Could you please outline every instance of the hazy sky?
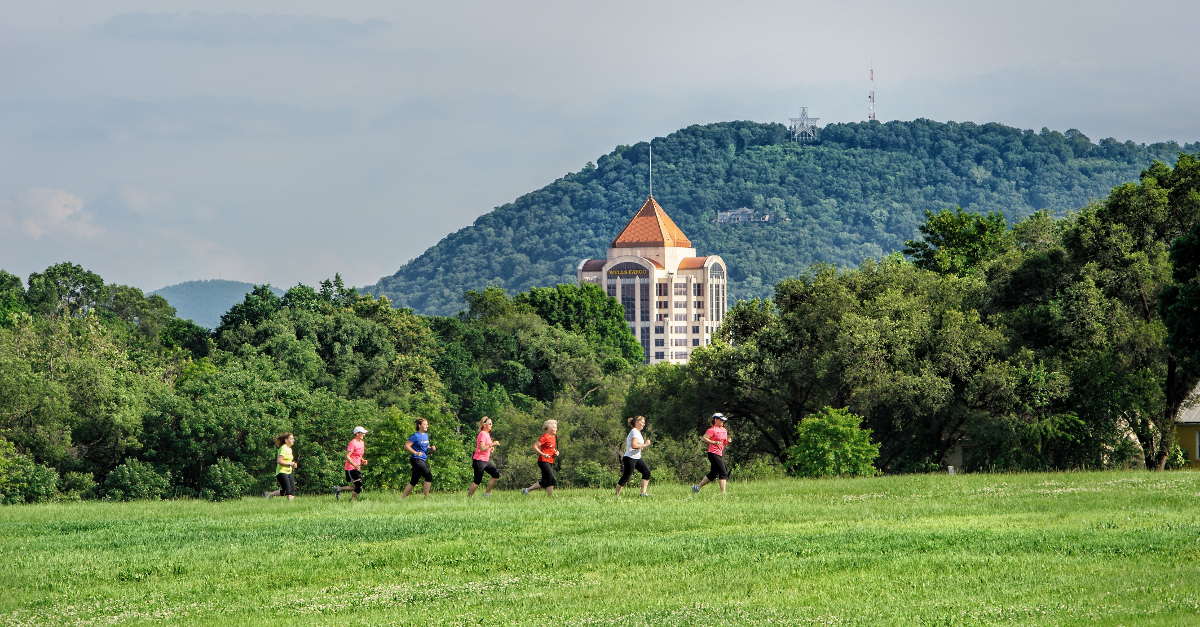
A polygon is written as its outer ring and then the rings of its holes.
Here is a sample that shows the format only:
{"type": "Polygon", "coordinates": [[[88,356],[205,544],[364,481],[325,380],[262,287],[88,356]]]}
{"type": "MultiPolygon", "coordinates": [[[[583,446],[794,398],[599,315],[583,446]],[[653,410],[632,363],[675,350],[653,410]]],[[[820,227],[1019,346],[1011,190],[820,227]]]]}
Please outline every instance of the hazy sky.
{"type": "Polygon", "coordinates": [[[867,115],[868,68],[875,65],[878,118],[999,122],[1023,128],[1080,129],[1094,140],[1110,136],[1142,142],[1200,140],[1200,67],[1194,47],[1200,12],[1191,2],[589,2],[52,2],[0,2],[0,267],[23,276],[67,259],[99,272],[108,281],[153,289],[191,279],[224,278],[286,286],[320,281],[338,271],[352,284],[370,284],[483,213],[573,171],[619,144],[632,144],[693,124],[738,119],[785,122],[804,104],[822,123],[863,120],[867,115]]]}

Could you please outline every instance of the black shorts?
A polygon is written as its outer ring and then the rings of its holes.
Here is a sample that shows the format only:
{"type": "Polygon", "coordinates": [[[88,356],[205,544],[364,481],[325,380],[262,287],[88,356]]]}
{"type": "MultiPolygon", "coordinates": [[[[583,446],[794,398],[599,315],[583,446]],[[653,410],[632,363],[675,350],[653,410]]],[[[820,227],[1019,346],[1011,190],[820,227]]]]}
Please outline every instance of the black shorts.
{"type": "Polygon", "coordinates": [[[552,462],[541,461],[539,459],[538,464],[541,471],[541,479],[538,483],[542,488],[554,486],[556,485],[556,477],[552,462]]]}
{"type": "Polygon", "coordinates": [[[710,471],[706,476],[709,481],[719,480],[728,480],[729,474],[722,457],[724,456],[709,452],[707,454],[710,465],[710,471]]]}
{"type": "Polygon", "coordinates": [[[485,472],[493,478],[499,478],[499,473],[496,467],[489,461],[472,459],[472,464],[474,473],[473,484],[477,485],[481,484],[485,472]]]}
{"type": "Polygon", "coordinates": [[[647,463],[644,459],[636,459],[626,456],[622,458],[622,475],[618,483],[621,487],[625,486],[631,477],[635,469],[641,473],[642,480],[649,480],[651,477],[651,473],[647,463]]]}
{"type": "Polygon", "coordinates": [[[356,469],[345,470],[346,481],[353,484],[353,490],[356,495],[362,492],[363,483],[360,470],[356,469]]]}
{"type": "Polygon", "coordinates": [[[293,473],[277,473],[277,480],[280,486],[280,495],[295,496],[295,481],[293,473]]]}
{"type": "Polygon", "coordinates": [[[426,482],[432,483],[433,477],[431,472],[425,460],[421,459],[410,458],[410,463],[412,467],[412,474],[409,485],[416,487],[422,478],[426,482]]]}

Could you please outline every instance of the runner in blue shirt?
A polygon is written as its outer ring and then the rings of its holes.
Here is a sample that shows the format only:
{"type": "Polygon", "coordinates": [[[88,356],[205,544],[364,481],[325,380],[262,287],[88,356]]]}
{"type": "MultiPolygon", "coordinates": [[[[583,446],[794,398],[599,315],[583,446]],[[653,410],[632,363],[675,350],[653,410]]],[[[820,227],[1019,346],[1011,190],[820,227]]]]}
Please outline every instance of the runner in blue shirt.
{"type": "Polygon", "coordinates": [[[410,463],[412,467],[412,475],[409,483],[404,490],[401,497],[402,501],[409,496],[420,479],[424,479],[423,496],[427,498],[431,489],[433,476],[428,466],[428,453],[436,450],[436,446],[430,444],[428,433],[428,421],[423,418],[419,418],[414,421],[416,430],[403,445],[410,454],[410,463]]]}

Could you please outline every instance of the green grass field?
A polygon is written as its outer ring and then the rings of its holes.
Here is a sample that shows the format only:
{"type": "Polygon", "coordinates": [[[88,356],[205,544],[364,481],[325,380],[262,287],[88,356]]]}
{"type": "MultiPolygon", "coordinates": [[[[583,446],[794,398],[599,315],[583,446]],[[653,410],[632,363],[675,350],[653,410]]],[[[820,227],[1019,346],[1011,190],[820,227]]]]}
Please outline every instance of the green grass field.
{"type": "Polygon", "coordinates": [[[359,504],[324,496],[220,503],[199,502],[78,503],[0,508],[0,623],[7,625],[136,625],[140,624],[297,625],[1200,625],[1200,472],[1007,475],[911,476],[850,480],[731,483],[726,498],[711,486],[695,497],[686,486],[652,486],[653,499],[635,499],[635,485],[617,502],[607,490],[561,490],[554,498],[501,491],[489,500],[444,494],[398,502],[393,493],[369,493],[359,504]]]}

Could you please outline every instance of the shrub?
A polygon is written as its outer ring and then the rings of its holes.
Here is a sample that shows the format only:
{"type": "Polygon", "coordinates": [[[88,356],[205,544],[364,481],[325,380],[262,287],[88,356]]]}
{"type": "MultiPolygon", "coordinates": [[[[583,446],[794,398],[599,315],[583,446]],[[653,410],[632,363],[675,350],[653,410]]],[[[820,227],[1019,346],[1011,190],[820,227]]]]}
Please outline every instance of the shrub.
{"type": "Polygon", "coordinates": [[[809,477],[849,476],[870,476],[877,472],[873,464],[879,454],[880,444],[870,442],[871,429],[861,429],[861,418],[845,409],[836,409],[825,407],[818,413],[809,415],[797,427],[797,444],[788,449],[787,469],[800,476],[809,477]]]}
{"type": "Polygon", "coordinates": [[[1188,461],[1186,452],[1177,442],[1171,447],[1165,468],[1170,470],[1181,469],[1187,467],[1188,461]]]}
{"type": "Polygon", "coordinates": [[[254,482],[254,478],[240,465],[225,458],[219,458],[216,464],[210,465],[207,469],[204,476],[204,488],[200,493],[201,497],[211,501],[221,501],[239,498],[245,495],[254,482]]]}
{"type": "Polygon", "coordinates": [[[150,464],[128,457],[125,462],[112,470],[104,481],[103,495],[105,499],[124,501],[143,499],[160,499],[170,488],[170,473],[158,474],[150,464]]]}
{"type": "Polygon", "coordinates": [[[601,488],[610,488],[614,487],[619,477],[617,473],[610,468],[606,468],[596,461],[590,460],[577,465],[570,474],[569,481],[571,485],[578,487],[601,488]]]}
{"type": "Polygon", "coordinates": [[[77,472],[70,472],[62,477],[59,487],[64,497],[70,500],[77,500],[94,497],[96,489],[98,485],[94,478],[90,473],[77,472]]]}
{"type": "Polygon", "coordinates": [[[730,479],[736,481],[747,481],[781,479],[784,475],[784,469],[779,463],[769,456],[758,456],[743,464],[736,464],[730,471],[730,479]]]}
{"type": "Polygon", "coordinates": [[[0,458],[4,459],[3,480],[0,484],[0,501],[4,504],[34,503],[48,501],[58,496],[59,476],[54,469],[36,463],[28,457],[16,453],[11,443],[2,442],[8,446],[0,451],[0,458]]]}
{"type": "Polygon", "coordinates": [[[364,468],[364,475],[385,489],[400,489],[406,486],[411,477],[410,455],[403,446],[414,431],[414,420],[418,415],[428,419],[430,443],[437,448],[429,453],[429,467],[434,477],[433,489],[441,491],[456,491],[465,489],[473,476],[466,438],[455,427],[453,418],[442,413],[434,406],[420,406],[409,412],[402,411],[393,406],[387,412],[368,443],[366,458],[370,461],[364,468]]]}

